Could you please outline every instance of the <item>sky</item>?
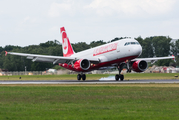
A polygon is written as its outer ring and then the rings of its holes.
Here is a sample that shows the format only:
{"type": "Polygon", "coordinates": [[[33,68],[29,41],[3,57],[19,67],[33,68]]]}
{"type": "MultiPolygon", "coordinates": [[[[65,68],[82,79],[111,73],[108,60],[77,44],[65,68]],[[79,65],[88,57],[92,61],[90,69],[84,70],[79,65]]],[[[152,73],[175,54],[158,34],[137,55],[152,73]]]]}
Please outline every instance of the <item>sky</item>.
{"type": "Polygon", "coordinates": [[[84,42],[89,43],[93,41],[103,40],[107,42],[108,41],[113,39],[116,37],[129,37],[136,38],[140,36],[144,38],[152,36],[168,36],[174,39],[179,39],[179,0],[0,0],[0,46],[5,47],[3,46],[9,45],[22,46],[37,45],[41,43],[44,43],[50,40],[57,40],[61,42],[61,35],[59,32],[59,28],[64,26],[71,43],[84,42]]]}

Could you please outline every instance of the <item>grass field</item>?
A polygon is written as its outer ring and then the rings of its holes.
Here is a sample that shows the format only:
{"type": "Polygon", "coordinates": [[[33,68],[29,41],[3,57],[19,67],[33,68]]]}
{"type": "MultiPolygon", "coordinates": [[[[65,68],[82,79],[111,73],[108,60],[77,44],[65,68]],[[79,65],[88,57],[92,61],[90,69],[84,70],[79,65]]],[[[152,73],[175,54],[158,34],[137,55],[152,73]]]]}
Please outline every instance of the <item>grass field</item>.
{"type": "MultiPolygon", "coordinates": [[[[64,120],[75,119],[83,119],[87,120],[96,119],[108,120],[117,119],[127,119],[131,120],[138,119],[169,119],[179,119],[179,84],[114,84],[106,85],[108,84],[96,85],[85,85],[79,84],[81,85],[0,85],[0,120],[42,120],[56,120],[60,119],[64,120]]],[[[76,75],[40,75],[38,76],[0,76],[0,80],[76,80],[76,75]]],[[[125,74],[125,80],[140,79],[179,79],[174,76],[179,75],[179,74],[164,74],[158,73],[148,74],[125,74]]],[[[87,80],[97,80],[103,77],[113,76],[106,74],[101,74],[93,75],[89,74],[91,75],[87,75],[87,80]]]]}
{"type": "MultiPolygon", "coordinates": [[[[71,75],[35,75],[29,76],[29,75],[13,76],[0,76],[0,80],[75,80],[77,79],[77,75],[75,74],[71,75]],[[21,78],[21,79],[18,78],[22,77],[21,78]]],[[[179,73],[134,73],[136,74],[132,73],[128,73],[130,74],[124,74],[125,78],[125,80],[142,79],[179,79],[178,77],[175,77],[176,75],[179,76],[179,73]]],[[[86,77],[87,75],[87,80],[98,80],[103,77],[114,76],[116,75],[106,74],[87,74],[86,77]]]]}
{"type": "Polygon", "coordinates": [[[68,86],[60,85],[56,86],[50,85],[26,85],[22,86],[16,85],[12,85],[8,86],[4,85],[0,85],[0,120],[56,120],[60,119],[65,120],[74,119],[78,120],[80,119],[95,120],[93,119],[102,120],[125,119],[133,120],[138,119],[150,119],[155,120],[162,119],[167,120],[179,119],[179,84],[131,84],[126,84],[124,85],[92,85],[68,86]]]}

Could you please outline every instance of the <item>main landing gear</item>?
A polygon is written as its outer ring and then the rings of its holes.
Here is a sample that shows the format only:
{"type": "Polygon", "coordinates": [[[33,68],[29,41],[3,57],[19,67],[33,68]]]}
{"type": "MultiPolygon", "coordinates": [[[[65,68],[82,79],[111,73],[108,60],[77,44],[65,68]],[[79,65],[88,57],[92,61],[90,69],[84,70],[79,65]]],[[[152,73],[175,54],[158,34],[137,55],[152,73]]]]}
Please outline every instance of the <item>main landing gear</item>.
{"type": "Polygon", "coordinates": [[[84,82],[86,79],[86,75],[84,74],[78,74],[77,77],[77,81],[78,79],[80,82],[81,78],[84,82]]]}

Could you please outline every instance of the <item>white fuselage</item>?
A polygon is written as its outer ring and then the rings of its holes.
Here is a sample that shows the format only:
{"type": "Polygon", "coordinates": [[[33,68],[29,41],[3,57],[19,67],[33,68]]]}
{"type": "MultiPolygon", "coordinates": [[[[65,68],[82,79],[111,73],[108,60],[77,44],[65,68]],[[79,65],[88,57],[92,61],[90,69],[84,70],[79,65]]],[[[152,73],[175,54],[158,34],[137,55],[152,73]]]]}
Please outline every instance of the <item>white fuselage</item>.
{"type": "Polygon", "coordinates": [[[106,62],[113,61],[119,59],[131,57],[133,56],[138,57],[142,52],[142,48],[141,46],[136,40],[132,39],[124,39],[120,40],[106,44],[96,47],[86,50],[73,54],[72,57],[75,57],[84,59],[89,59],[94,57],[100,60],[101,63],[106,62]],[[130,44],[125,44],[128,43],[130,44]]]}

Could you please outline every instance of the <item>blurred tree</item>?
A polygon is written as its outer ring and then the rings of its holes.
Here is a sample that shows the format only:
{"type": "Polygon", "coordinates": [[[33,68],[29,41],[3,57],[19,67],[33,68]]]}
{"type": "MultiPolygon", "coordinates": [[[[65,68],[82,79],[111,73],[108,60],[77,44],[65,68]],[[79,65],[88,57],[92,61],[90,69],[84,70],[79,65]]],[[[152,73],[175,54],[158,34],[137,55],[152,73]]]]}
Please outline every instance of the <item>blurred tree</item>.
{"type": "Polygon", "coordinates": [[[177,56],[179,52],[179,39],[177,40],[176,41],[171,43],[171,54],[174,54],[172,55],[177,56]]]}
{"type": "MultiPolygon", "coordinates": [[[[141,36],[137,37],[139,38],[135,38],[140,44],[141,45],[143,50],[144,50],[144,42],[145,42],[141,36]]],[[[142,58],[146,56],[143,54],[145,54],[143,51],[142,54],[138,57],[142,58]]]]}
{"type": "Polygon", "coordinates": [[[153,37],[152,41],[154,49],[155,56],[160,57],[164,56],[168,56],[170,53],[170,43],[172,39],[168,37],[162,36],[156,36],[158,37],[153,37]]]}
{"type": "Polygon", "coordinates": [[[90,42],[90,46],[89,44],[90,48],[91,48],[101,45],[105,44],[107,43],[102,40],[98,40],[100,41],[94,41],[90,42]]]}
{"type": "Polygon", "coordinates": [[[62,70],[66,69],[58,65],[56,65],[52,68],[57,70],[64,69],[62,70]]]}
{"type": "Polygon", "coordinates": [[[0,48],[0,53],[4,50],[1,46],[0,48]]]}
{"type": "Polygon", "coordinates": [[[53,64],[51,63],[47,63],[37,62],[33,62],[31,65],[31,71],[45,71],[45,70],[53,67],[53,64]]]}
{"type": "MultiPolygon", "coordinates": [[[[154,49],[154,52],[155,56],[160,57],[166,56],[170,55],[170,45],[171,45],[170,43],[172,39],[170,37],[160,36],[156,36],[158,37],[154,37],[152,40],[153,45],[154,49]]],[[[167,60],[160,60],[155,63],[156,65],[161,66],[169,66],[169,64],[171,61],[171,59],[167,60]]]]}
{"type": "Polygon", "coordinates": [[[155,53],[154,55],[154,49],[152,39],[152,37],[148,38],[145,38],[143,42],[141,43],[143,44],[142,48],[143,46],[142,57],[146,57],[144,58],[148,57],[146,58],[150,57],[154,57],[155,53]]]}
{"type": "Polygon", "coordinates": [[[85,43],[87,42],[77,42],[79,43],[72,44],[73,48],[75,52],[79,52],[83,50],[89,49],[91,47],[87,44],[85,43]]]}

